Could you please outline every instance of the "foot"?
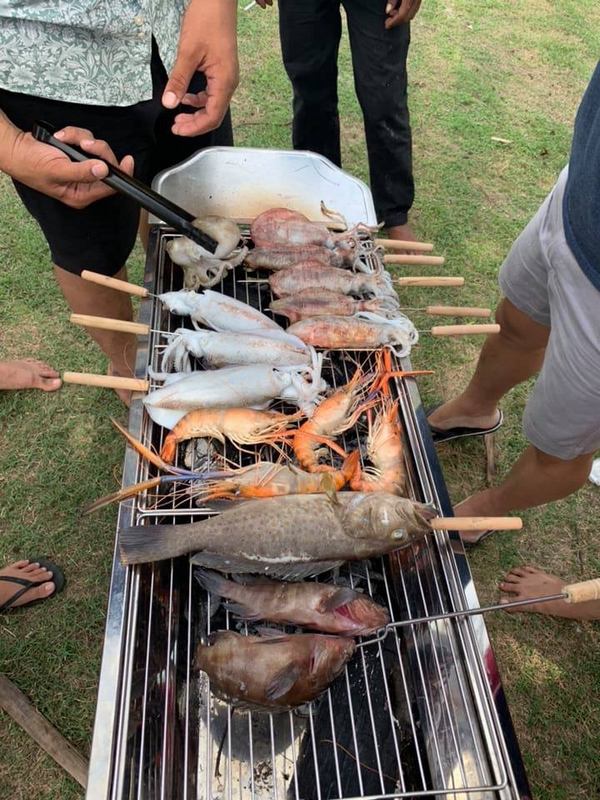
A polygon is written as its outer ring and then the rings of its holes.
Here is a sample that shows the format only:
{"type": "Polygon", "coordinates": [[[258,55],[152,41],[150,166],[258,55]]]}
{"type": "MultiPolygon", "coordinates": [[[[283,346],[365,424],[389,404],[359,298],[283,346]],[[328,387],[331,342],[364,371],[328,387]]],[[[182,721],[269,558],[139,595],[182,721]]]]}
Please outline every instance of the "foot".
{"type": "MultiPolygon", "coordinates": [[[[561,593],[566,584],[562,579],[531,566],[526,565],[522,567],[516,567],[509,571],[499,586],[503,594],[499,602],[506,603],[516,600],[522,600],[561,593]]],[[[600,619],[600,601],[592,601],[576,604],[568,603],[562,600],[557,600],[537,604],[533,604],[513,609],[507,609],[508,612],[522,611],[580,620],[595,620],[600,619]]]]}
{"type": "MultiPolygon", "coordinates": [[[[39,583],[39,586],[34,586],[25,592],[17,599],[12,607],[24,606],[34,601],[48,598],[55,590],[55,584],[51,581],[52,573],[37,563],[31,563],[26,560],[20,560],[0,570],[0,576],[13,577],[39,583]]],[[[0,580],[0,607],[9,600],[23,587],[19,583],[0,580]]]]}
{"type": "Polygon", "coordinates": [[[38,389],[49,392],[58,390],[62,383],[58,372],[43,362],[31,359],[8,361],[0,362],[0,390],[38,389]]]}
{"type": "MultiPolygon", "coordinates": [[[[120,369],[114,366],[113,362],[110,362],[106,372],[110,376],[114,376],[131,378],[135,377],[129,369],[125,368],[120,369]]],[[[114,389],[120,400],[128,407],[130,406],[131,402],[132,393],[130,390],[120,389],[114,389]]]]}
{"type": "Polygon", "coordinates": [[[482,413],[479,409],[474,409],[467,406],[460,397],[441,405],[429,415],[428,421],[431,426],[442,431],[458,427],[463,427],[477,429],[486,429],[494,427],[500,419],[500,411],[496,408],[482,413]]]}

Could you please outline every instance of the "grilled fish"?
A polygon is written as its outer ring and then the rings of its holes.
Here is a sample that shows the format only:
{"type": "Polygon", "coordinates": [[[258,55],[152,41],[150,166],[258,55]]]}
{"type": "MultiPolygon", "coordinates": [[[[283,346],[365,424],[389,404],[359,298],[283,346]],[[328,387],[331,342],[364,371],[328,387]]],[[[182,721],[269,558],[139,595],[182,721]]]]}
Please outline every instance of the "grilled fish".
{"type": "Polygon", "coordinates": [[[135,526],[122,530],[119,542],[122,561],[126,564],[150,562],[195,552],[192,561],[198,565],[231,573],[259,573],[286,579],[300,579],[318,574],[348,561],[365,559],[396,550],[422,538],[430,529],[427,521],[436,514],[430,507],[385,492],[367,493],[342,492],[335,494],[290,495],[249,501],[228,509],[219,515],[190,524],[135,526]]]}
{"type": "Polygon", "coordinates": [[[263,620],[282,624],[289,623],[326,633],[356,636],[371,633],[385,626],[390,620],[387,610],[368,597],[348,587],[313,582],[287,583],[264,579],[241,583],[228,580],[217,573],[206,570],[198,570],[195,574],[200,584],[210,592],[234,602],[227,603],[228,610],[238,617],[250,621],[263,620]]]}
{"type": "Polygon", "coordinates": [[[341,672],[355,650],[355,643],[352,639],[314,634],[302,634],[288,635],[276,633],[270,636],[245,636],[228,630],[211,634],[208,645],[198,645],[195,664],[208,675],[212,692],[222,699],[245,710],[284,711],[315,699],[341,672]]]}

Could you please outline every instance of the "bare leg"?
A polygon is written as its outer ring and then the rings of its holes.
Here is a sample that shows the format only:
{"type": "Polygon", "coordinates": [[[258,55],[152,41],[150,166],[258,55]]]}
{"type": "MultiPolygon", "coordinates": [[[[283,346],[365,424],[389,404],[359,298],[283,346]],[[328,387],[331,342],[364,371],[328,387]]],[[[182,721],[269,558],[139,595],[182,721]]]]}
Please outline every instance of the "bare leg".
{"type": "Polygon", "coordinates": [[[140,213],[140,218],[138,230],[138,235],[141,243],[145,252],[147,252],[149,237],[150,228],[148,218],[148,212],[143,209],[140,213]]]}
{"type": "MultiPolygon", "coordinates": [[[[560,593],[566,584],[564,580],[527,565],[522,567],[516,567],[509,571],[499,586],[504,595],[499,602],[508,602],[516,600],[521,600],[560,593]]],[[[576,604],[572,604],[559,600],[538,604],[534,604],[517,609],[511,609],[510,612],[522,611],[583,620],[593,620],[600,619],[600,600],[592,601],[576,604]]]]}
{"type": "Polygon", "coordinates": [[[404,224],[387,228],[385,232],[387,238],[408,241],[419,241],[408,222],[404,224]]]}
{"type": "MultiPolygon", "coordinates": [[[[77,313],[108,317],[124,320],[131,320],[133,316],[131,300],[127,294],[84,281],[78,276],[56,266],[54,270],[57,281],[71,309],[77,313]]],[[[129,377],[133,375],[137,343],[136,336],[97,329],[87,329],[89,334],[97,343],[110,360],[109,372],[115,375],[129,377]]],[[[123,280],[127,280],[126,268],[122,268],[114,277],[123,280]]],[[[126,404],[129,400],[130,392],[117,392],[126,404]]]]}
{"type": "Polygon", "coordinates": [[[469,384],[462,394],[436,409],[429,417],[430,424],[442,430],[453,427],[492,427],[498,420],[497,403],[509,390],[538,372],[542,365],[550,329],[534,321],[518,309],[508,299],[502,299],[496,311],[496,319],[501,327],[501,333],[487,337],[482,349],[475,372],[469,384]]]}
{"type": "MultiPolygon", "coordinates": [[[[476,494],[461,503],[454,508],[456,516],[485,516],[504,515],[509,512],[537,506],[566,497],[583,486],[589,474],[594,454],[586,454],[567,461],[548,455],[529,445],[515,463],[506,478],[499,486],[490,488],[476,494]]],[[[472,541],[477,538],[477,534],[462,532],[463,541],[472,541]]]]}

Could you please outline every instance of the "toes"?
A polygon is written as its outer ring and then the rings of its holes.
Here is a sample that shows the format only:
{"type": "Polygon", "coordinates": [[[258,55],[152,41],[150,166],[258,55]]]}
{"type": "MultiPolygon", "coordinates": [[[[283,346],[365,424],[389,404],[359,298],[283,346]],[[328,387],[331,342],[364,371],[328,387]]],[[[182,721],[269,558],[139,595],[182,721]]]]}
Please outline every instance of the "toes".
{"type": "Polygon", "coordinates": [[[52,572],[42,567],[34,572],[28,574],[29,578],[37,582],[48,580],[52,577],[52,572]]]}
{"type": "Polygon", "coordinates": [[[523,578],[530,574],[525,567],[513,567],[506,576],[507,580],[510,576],[514,576],[517,578],[523,578]]]}
{"type": "Polygon", "coordinates": [[[518,594],[517,588],[517,584],[505,581],[499,583],[499,589],[503,592],[509,594],[514,595],[518,594]]]}
{"type": "Polygon", "coordinates": [[[50,392],[58,390],[61,386],[62,382],[60,378],[55,378],[45,377],[39,376],[36,382],[36,387],[46,392],[50,392]]]}
{"type": "Polygon", "coordinates": [[[27,566],[23,568],[23,572],[28,573],[28,574],[37,570],[39,570],[40,566],[38,562],[28,563],[27,566]]]}
{"type": "Polygon", "coordinates": [[[29,560],[21,560],[14,563],[10,565],[9,564],[9,568],[17,569],[21,569],[25,567],[29,564],[29,560]]]}

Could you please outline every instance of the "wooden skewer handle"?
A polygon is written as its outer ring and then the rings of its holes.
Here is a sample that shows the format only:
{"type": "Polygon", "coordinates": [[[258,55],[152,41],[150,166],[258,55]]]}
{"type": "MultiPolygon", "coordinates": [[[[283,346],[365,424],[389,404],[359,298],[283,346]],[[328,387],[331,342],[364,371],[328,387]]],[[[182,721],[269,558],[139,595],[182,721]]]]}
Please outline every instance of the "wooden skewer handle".
{"type": "Polygon", "coordinates": [[[148,391],[150,387],[149,381],[145,380],[108,375],[102,375],[87,373],[82,373],[64,372],[63,377],[64,383],[83,385],[88,386],[144,392],[148,391]]]}
{"type": "Polygon", "coordinates": [[[441,256],[435,256],[404,254],[394,254],[392,255],[384,255],[383,260],[385,264],[414,265],[424,265],[437,266],[445,264],[445,258],[441,256]]]}
{"type": "Polygon", "coordinates": [[[474,307],[444,306],[434,306],[436,305],[426,307],[426,314],[434,316],[453,316],[457,317],[462,316],[468,316],[480,318],[488,318],[491,314],[491,309],[474,307]]]}
{"type": "Polygon", "coordinates": [[[567,595],[566,600],[570,603],[577,603],[591,601],[600,600],[600,578],[589,580],[568,585],[564,587],[564,591],[567,595]]]}
{"type": "Polygon", "coordinates": [[[478,335],[497,334],[500,330],[500,325],[493,323],[488,324],[466,325],[458,325],[436,326],[432,327],[431,332],[433,336],[451,336],[478,335]]]}
{"type": "Polygon", "coordinates": [[[435,530],[460,531],[510,530],[522,530],[522,519],[519,517],[436,517],[429,521],[431,528],[435,530]]]}
{"type": "Polygon", "coordinates": [[[143,297],[148,297],[148,292],[144,287],[87,270],[83,270],[81,274],[82,279],[96,284],[132,295],[143,297]]]}
{"type": "Polygon", "coordinates": [[[408,276],[394,279],[394,283],[400,286],[438,287],[439,286],[453,286],[458,287],[463,286],[465,281],[463,277],[438,276],[408,276]]]}
{"type": "Polygon", "coordinates": [[[375,244],[390,250],[411,250],[415,252],[430,252],[434,250],[434,245],[430,243],[419,242],[415,242],[404,240],[400,240],[377,238],[375,240],[375,244]]]}
{"type": "Polygon", "coordinates": [[[148,334],[150,330],[149,326],[141,323],[90,315],[72,313],[69,320],[74,324],[86,327],[133,334],[138,335],[143,335],[148,334]]]}

